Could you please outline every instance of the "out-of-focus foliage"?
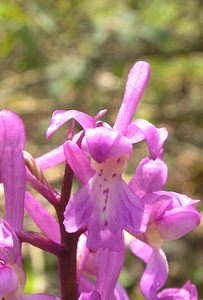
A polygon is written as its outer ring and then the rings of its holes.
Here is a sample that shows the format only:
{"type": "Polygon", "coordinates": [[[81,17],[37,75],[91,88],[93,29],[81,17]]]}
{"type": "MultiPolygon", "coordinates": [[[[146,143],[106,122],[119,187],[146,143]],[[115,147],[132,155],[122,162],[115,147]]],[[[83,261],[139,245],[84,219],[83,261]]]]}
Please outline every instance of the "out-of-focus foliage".
{"type": "MultiPolygon", "coordinates": [[[[203,115],[203,0],[168,1],[158,0],[116,0],[95,0],[91,1],[67,0],[0,0],[0,104],[2,109],[7,108],[17,112],[25,121],[27,129],[27,150],[34,155],[39,155],[63,141],[65,130],[49,141],[45,141],[45,133],[52,111],[56,109],[79,109],[94,115],[99,110],[107,107],[109,112],[105,119],[110,123],[114,120],[121,100],[128,71],[135,61],[143,59],[150,62],[152,69],[151,81],[137,112],[137,117],[146,118],[160,127],[165,125],[169,131],[169,137],[166,147],[166,160],[169,165],[169,176],[168,189],[187,194],[194,198],[200,198],[203,194],[203,115]]],[[[166,249],[170,257],[170,270],[171,278],[167,284],[180,286],[188,277],[198,285],[201,297],[203,297],[203,257],[202,253],[203,241],[203,229],[201,227],[185,239],[167,244],[166,249]]],[[[127,268],[121,279],[129,289],[134,300],[138,289],[133,287],[143,267],[142,264],[132,265],[132,255],[128,254],[127,268]]],[[[142,145],[137,148],[137,157],[129,169],[129,173],[133,172],[139,160],[146,154],[146,149],[142,145]]],[[[52,173],[51,178],[55,182],[57,176],[52,173]]]]}

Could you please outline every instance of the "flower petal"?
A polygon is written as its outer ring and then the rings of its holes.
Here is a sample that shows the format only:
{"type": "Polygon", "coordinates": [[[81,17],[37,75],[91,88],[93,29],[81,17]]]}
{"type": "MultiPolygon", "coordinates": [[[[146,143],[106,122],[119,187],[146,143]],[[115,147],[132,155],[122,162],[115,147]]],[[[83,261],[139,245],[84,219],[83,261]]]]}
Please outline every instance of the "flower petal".
{"type": "Polygon", "coordinates": [[[103,162],[107,159],[114,157],[118,157],[124,155],[129,155],[129,157],[132,153],[132,145],[126,137],[125,137],[118,131],[113,130],[109,128],[103,127],[97,127],[99,128],[91,129],[87,129],[85,135],[85,137],[82,143],[82,149],[90,153],[91,157],[99,163],[103,162]]]}
{"type": "Polygon", "coordinates": [[[137,106],[144,92],[144,90],[148,82],[150,75],[150,67],[148,63],[147,62],[139,61],[133,67],[130,71],[129,73],[124,95],[122,103],[119,111],[113,128],[116,130],[122,130],[124,134],[127,128],[127,127],[131,121],[135,112],[137,106]]]}
{"type": "Polygon", "coordinates": [[[94,175],[95,171],[92,169],[88,160],[80,148],[77,144],[71,141],[67,141],[64,145],[64,151],[68,164],[73,171],[75,175],[82,185],[83,184],[84,184],[94,175]]]}
{"type": "Polygon", "coordinates": [[[65,161],[65,158],[63,145],[60,146],[43,155],[37,158],[36,157],[36,162],[39,167],[43,170],[56,166],[61,163],[65,161]]]}
{"type": "Polygon", "coordinates": [[[145,211],[146,213],[149,217],[149,222],[153,222],[157,220],[162,219],[166,211],[173,209],[173,204],[171,198],[166,194],[160,195],[159,192],[152,192],[154,193],[146,194],[142,199],[142,200],[145,205],[145,211]]]}
{"type": "Polygon", "coordinates": [[[128,187],[122,180],[120,177],[117,177],[113,183],[107,182],[101,184],[100,178],[94,175],[87,184],[81,187],[78,192],[71,197],[65,211],[65,218],[64,222],[67,232],[74,232],[78,230],[83,226],[87,225],[88,229],[87,247],[95,251],[99,248],[107,248],[113,251],[120,251],[122,247],[122,230],[125,228],[135,233],[145,230],[146,224],[143,212],[143,205],[139,199],[128,187]]]}
{"type": "Polygon", "coordinates": [[[82,293],[88,293],[95,289],[95,286],[92,281],[88,280],[90,279],[86,277],[87,276],[81,275],[79,278],[79,291],[82,293]]]}
{"type": "Polygon", "coordinates": [[[56,110],[52,115],[51,121],[46,133],[47,137],[48,138],[49,138],[65,123],[69,120],[71,119],[75,119],[84,129],[88,128],[92,128],[96,127],[96,120],[87,114],[76,110],[67,110],[69,111],[61,110],[56,110]]]}
{"type": "Polygon", "coordinates": [[[169,289],[165,289],[162,291],[157,295],[157,299],[164,300],[191,300],[190,296],[189,298],[189,293],[185,290],[184,289],[172,288],[167,288],[169,289]]]}
{"type": "Polygon", "coordinates": [[[182,288],[171,288],[165,289],[158,294],[158,299],[163,300],[198,300],[198,295],[196,286],[189,281],[187,281],[182,288]]]}
{"type": "Polygon", "coordinates": [[[99,252],[98,269],[96,283],[96,290],[100,293],[102,300],[107,300],[112,299],[114,294],[114,290],[118,281],[119,276],[124,263],[125,251],[124,240],[123,242],[123,246],[120,252],[114,252],[107,250],[109,249],[100,249],[99,252]]]}
{"type": "Polygon", "coordinates": [[[21,119],[15,114],[9,111],[4,110],[0,112],[0,145],[1,179],[4,185],[5,197],[6,215],[6,219],[9,223],[13,227],[18,230],[21,230],[23,226],[24,208],[25,180],[26,180],[25,173],[25,164],[22,151],[24,147],[25,141],[25,132],[23,123],[21,119]]]}
{"type": "Polygon", "coordinates": [[[144,207],[143,203],[137,195],[133,192],[132,191],[123,180],[119,180],[117,183],[116,188],[116,196],[118,200],[120,197],[120,201],[122,204],[122,208],[120,213],[124,214],[123,215],[125,225],[125,229],[130,231],[132,233],[136,234],[145,231],[147,222],[148,222],[148,215],[146,215],[144,211],[144,207]]]}
{"type": "Polygon", "coordinates": [[[29,215],[35,223],[46,236],[51,239],[57,243],[61,242],[60,241],[60,231],[58,222],[55,220],[53,216],[49,213],[47,209],[42,206],[40,202],[38,202],[32,194],[28,192],[26,192],[25,199],[25,207],[29,215]]]}
{"type": "MultiPolygon", "coordinates": [[[[141,278],[140,283],[140,287],[143,294],[147,300],[156,300],[157,298],[157,292],[165,283],[167,279],[168,275],[168,265],[166,257],[164,253],[161,249],[153,249],[152,255],[150,257],[147,263],[147,265],[141,278]]],[[[144,252],[144,247],[143,250],[144,252]]]]}
{"type": "Polygon", "coordinates": [[[14,264],[18,259],[20,263],[20,260],[21,256],[20,243],[15,234],[12,230],[10,226],[6,221],[2,220],[0,222],[0,259],[9,264],[14,264]]]}
{"type": "Polygon", "coordinates": [[[150,216],[150,220],[155,221],[157,228],[163,239],[170,240],[176,239],[188,233],[198,225],[200,221],[200,213],[195,209],[194,204],[196,204],[196,201],[191,199],[185,195],[180,194],[172,192],[159,191],[150,194],[143,197],[143,201],[147,203],[145,208],[150,216]],[[187,219],[187,222],[184,221],[187,219]]]}
{"type": "Polygon", "coordinates": [[[198,200],[194,200],[187,196],[188,195],[181,194],[174,192],[162,191],[160,191],[156,193],[162,196],[166,196],[170,198],[171,198],[173,208],[184,207],[192,207],[200,201],[198,200]]]}
{"type": "Polygon", "coordinates": [[[148,194],[162,189],[165,184],[167,180],[168,171],[167,166],[161,159],[151,160],[151,159],[147,157],[142,160],[138,166],[134,175],[129,183],[129,187],[140,197],[142,197],[146,194],[148,194]]]}
{"type": "Polygon", "coordinates": [[[122,286],[121,284],[117,283],[116,287],[114,292],[115,300],[129,300],[129,298],[125,290],[122,286]]]}
{"type": "Polygon", "coordinates": [[[45,294],[26,294],[28,295],[23,295],[23,300],[60,300],[59,298],[51,295],[45,294]]]}
{"type": "Polygon", "coordinates": [[[70,233],[78,231],[81,228],[86,225],[89,217],[90,212],[89,193],[89,185],[87,184],[81,187],[69,200],[68,204],[66,207],[64,215],[64,225],[66,229],[66,231],[70,233]]]}
{"type": "Polygon", "coordinates": [[[79,298],[78,300],[101,300],[101,297],[97,291],[92,291],[94,292],[86,293],[82,293],[79,298]]]}
{"type": "Polygon", "coordinates": [[[137,142],[145,138],[151,155],[152,159],[157,159],[155,158],[160,157],[163,151],[163,146],[168,134],[166,128],[157,128],[149,122],[143,119],[137,119],[137,120],[129,125],[126,137],[128,137],[128,134],[131,142],[137,142]],[[132,131],[135,131],[134,135],[133,136],[132,131]]]}
{"type": "Polygon", "coordinates": [[[17,277],[15,273],[12,269],[13,268],[8,267],[5,265],[2,266],[0,262],[0,295],[3,295],[11,292],[16,290],[18,286],[18,281],[17,277]]]}
{"type": "Polygon", "coordinates": [[[198,294],[196,286],[189,281],[188,281],[184,284],[183,288],[189,292],[191,297],[191,300],[198,300],[198,294]]]}
{"type": "Polygon", "coordinates": [[[156,225],[162,238],[166,240],[174,240],[179,238],[185,235],[191,231],[196,227],[199,225],[201,219],[200,214],[201,213],[197,212],[194,208],[187,208],[181,207],[179,208],[173,209],[170,211],[166,212],[162,218],[156,221],[156,225]]]}
{"type": "Polygon", "coordinates": [[[136,256],[140,258],[147,264],[152,254],[153,250],[154,249],[147,244],[136,238],[130,244],[130,249],[136,256]]]}

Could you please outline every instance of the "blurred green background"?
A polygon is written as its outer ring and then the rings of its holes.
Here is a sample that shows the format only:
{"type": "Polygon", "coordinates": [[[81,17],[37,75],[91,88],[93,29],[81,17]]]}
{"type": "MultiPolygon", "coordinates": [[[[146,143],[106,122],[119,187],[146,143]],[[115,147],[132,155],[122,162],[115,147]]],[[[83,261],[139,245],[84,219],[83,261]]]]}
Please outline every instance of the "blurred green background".
{"type": "MultiPolygon", "coordinates": [[[[45,133],[52,112],[57,109],[79,109],[93,115],[101,109],[108,108],[108,113],[103,119],[113,125],[122,97],[128,72],[136,60],[147,60],[151,65],[151,80],[136,113],[136,117],[145,118],[160,127],[165,126],[169,132],[165,156],[169,169],[169,177],[167,189],[186,194],[195,199],[202,199],[203,189],[203,116],[203,0],[169,0],[144,0],[140,1],[132,0],[94,0],[90,1],[66,0],[0,0],[0,108],[16,111],[25,121],[27,133],[26,149],[36,157],[64,141],[64,128],[50,140],[45,140],[45,133]]],[[[170,275],[167,285],[180,287],[188,278],[198,285],[199,294],[203,299],[203,228],[201,226],[183,239],[165,244],[165,249],[169,257],[170,275]]],[[[44,256],[40,251],[24,247],[26,257],[25,262],[28,267],[28,280],[27,291],[57,291],[56,275],[54,271],[57,263],[48,255],[44,256]],[[34,274],[29,268],[34,268],[34,274]]],[[[128,252],[124,270],[121,280],[130,293],[132,299],[143,299],[139,294],[137,282],[144,266],[128,252]]],[[[132,174],[139,160],[146,155],[146,147],[142,143],[136,146],[136,156],[128,171],[128,175],[132,174]]],[[[53,184],[57,186],[58,180],[62,175],[57,171],[48,175],[53,184]]]]}

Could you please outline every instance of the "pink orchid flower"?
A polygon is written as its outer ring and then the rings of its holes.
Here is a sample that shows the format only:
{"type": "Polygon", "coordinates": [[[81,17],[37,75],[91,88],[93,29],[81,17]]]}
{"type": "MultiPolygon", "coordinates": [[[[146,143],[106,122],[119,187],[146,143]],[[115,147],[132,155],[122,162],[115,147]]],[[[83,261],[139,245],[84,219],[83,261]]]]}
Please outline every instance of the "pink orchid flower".
{"type": "Polygon", "coordinates": [[[132,179],[129,184],[129,186],[141,199],[145,205],[145,209],[149,217],[146,232],[136,236],[137,238],[132,242],[130,247],[134,254],[143,260],[147,265],[141,278],[140,283],[141,290],[146,299],[151,300],[157,300],[157,291],[162,288],[166,281],[168,276],[168,263],[165,254],[161,248],[164,240],[175,240],[185,235],[196,227],[200,222],[200,215],[194,206],[198,201],[195,201],[184,195],[172,192],[160,191],[165,185],[167,178],[167,165],[159,158],[153,160],[147,157],[141,161],[132,179]]]}
{"type": "Polygon", "coordinates": [[[138,62],[134,66],[129,74],[123,101],[113,128],[108,125],[103,126],[99,124],[92,118],[84,113],[73,111],[54,112],[48,132],[48,136],[52,135],[57,129],[69,119],[74,118],[85,130],[85,135],[82,141],[81,149],[74,141],[67,141],[64,146],[64,151],[67,162],[82,185],[78,192],[72,196],[66,208],[64,224],[68,233],[75,232],[84,226],[87,226],[88,232],[87,246],[93,250],[100,248],[108,248],[113,251],[119,251],[122,247],[122,231],[125,229],[137,233],[145,230],[146,217],[143,213],[144,207],[138,196],[131,190],[123,180],[121,176],[127,165],[132,154],[133,149],[132,144],[139,141],[146,139],[152,158],[156,158],[162,151],[163,144],[167,136],[166,128],[158,129],[148,122],[144,120],[137,120],[131,123],[135,110],[149,79],[149,64],[145,62],[138,62]]]}
{"type": "Polygon", "coordinates": [[[5,193],[6,221],[2,220],[0,223],[0,299],[5,300],[60,300],[53,296],[42,294],[25,295],[23,291],[25,283],[25,275],[23,269],[21,251],[21,245],[14,231],[15,230],[19,232],[23,229],[24,208],[25,188],[25,164],[23,156],[23,150],[25,142],[25,132],[22,120],[15,114],[5,110],[0,112],[0,179],[3,184],[5,193]]]}
{"type": "Polygon", "coordinates": [[[21,250],[21,245],[15,234],[12,230],[9,224],[2,220],[0,223],[0,299],[5,300],[59,300],[59,298],[45,294],[33,294],[27,295],[23,293],[24,288],[26,280],[22,265],[21,250]]]}
{"type": "Polygon", "coordinates": [[[26,177],[25,176],[25,165],[23,155],[23,151],[25,143],[25,132],[24,125],[21,119],[14,113],[3,109],[0,113],[0,179],[4,186],[6,214],[5,219],[11,226],[17,230],[22,230],[23,226],[24,208],[25,184],[26,177]]]}

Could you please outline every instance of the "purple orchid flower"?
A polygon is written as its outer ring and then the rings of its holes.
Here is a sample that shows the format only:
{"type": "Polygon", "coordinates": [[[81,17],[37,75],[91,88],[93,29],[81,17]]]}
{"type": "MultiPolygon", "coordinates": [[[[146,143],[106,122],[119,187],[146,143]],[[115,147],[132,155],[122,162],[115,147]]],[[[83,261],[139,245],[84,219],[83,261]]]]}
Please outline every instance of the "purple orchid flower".
{"type": "Polygon", "coordinates": [[[158,299],[163,300],[198,300],[198,295],[197,291],[196,286],[189,281],[187,281],[183,286],[182,288],[170,288],[162,290],[158,295],[158,299]]]}
{"type": "Polygon", "coordinates": [[[146,217],[143,213],[143,205],[138,198],[126,184],[121,177],[122,174],[126,167],[133,150],[132,143],[146,139],[152,158],[156,158],[162,151],[163,144],[167,136],[166,128],[158,129],[148,122],[144,120],[137,120],[131,123],[135,110],[149,79],[150,68],[147,62],[138,62],[134,66],[129,74],[123,101],[113,128],[108,125],[104,126],[100,123],[98,128],[96,120],[83,113],[73,111],[63,112],[54,112],[48,132],[48,136],[54,133],[57,129],[69,119],[74,118],[85,130],[85,135],[82,141],[81,149],[75,142],[68,141],[64,146],[64,150],[67,162],[82,185],[78,192],[72,196],[66,208],[64,224],[68,232],[75,232],[85,225],[88,229],[88,237],[87,246],[93,250],[100,248],[108,248],[113,251],[119,251],[122,246],[122,230],[125,229],[137,233],[145,230],[146,217]]]}
{"type": "Polygon", "coordinates": [[[59,300],[59,298],[52,296],[44,294],[40,294],[24,295],[23,291],[25,284],[25,275],[22,267],[21,252],[21,247],[20,243],[15,234],[12,230],[10,226],[6,221],[2,220],[0,223],[0,284],[0,299],[7,300],[12,300],[16,299],[21,300],[59,300]]]}
{"type": "Polygon", "coordinates": [[[174,240],[183,236],[195,228],[200,223],[200,215],[194,207],[197,202],[184,195],[172,192],[160,191],[166,183],[167,177],[167,165],[159,158],[153,160],[147,157],[141,161],[132,179],[129,184],[129,186],[142,200],[145,205],[145,209],[149,217],[146,232],[138,236],[131,244],[131,249],[135,255],[144,260],[147,265],[140,282],[140,287],[143,294],[148,300],[157,300],[157,292],[166,282],[168,274],[168,265],[166,257],[161,247],[165,239],[166,240],[174,240]]]}
{"type": "Polygon", "coordinates": [[[5,195],[5,199],[6,215],[5,219],[11,226],[17,230],[22,230],[23,225],[24,209],[25,183],[26,178],[25,175],[25,165],[22,151],[24,147],[25,143],[25,132],[24,125],[21,119],[14,113],[3,109],[0,113],[0,179],[3,183],[5,195]]]}
{"type": "Polygon", "coordinates": [[[11,300],[15,299],[22,300],[57,300],[58,298],[46,294],[26,295],[22,292],[25,284],[25,275],[23,269],[21,251],[21,245],[14,231],[14,230],[20,232],[23,228],[24,209],[25,187],[25,164],[23,156],[23,150],[25,142],[25,132],[22,120],[16,114],[5,110],[0,112],[0,176],[3,183],[5,193],[6,221],[2,220],[0,223],[0,298],[4,300],[11,300]]]}

